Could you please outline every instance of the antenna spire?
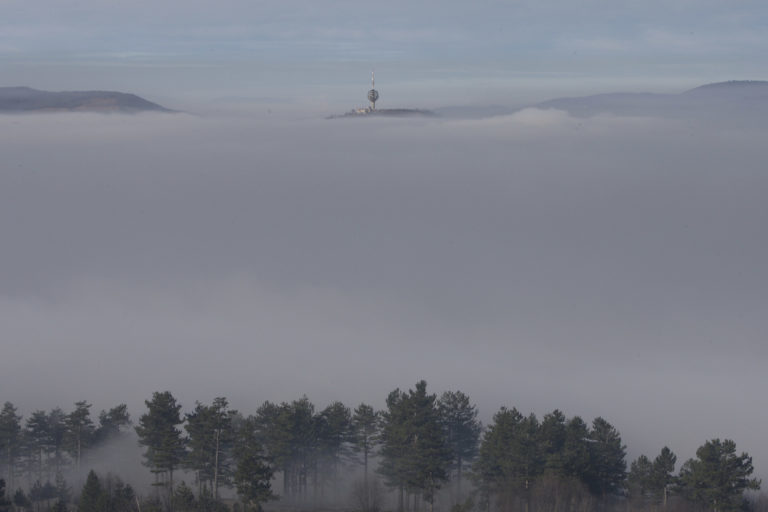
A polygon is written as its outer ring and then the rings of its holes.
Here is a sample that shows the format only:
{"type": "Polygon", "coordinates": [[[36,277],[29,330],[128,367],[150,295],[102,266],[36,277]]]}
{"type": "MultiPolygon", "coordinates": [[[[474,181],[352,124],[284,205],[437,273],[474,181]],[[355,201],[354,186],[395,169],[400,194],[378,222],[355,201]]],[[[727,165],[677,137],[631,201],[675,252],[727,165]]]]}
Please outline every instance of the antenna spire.
{"type": "Polygon", "coordinates": [[[375,89],[375,73],[372,69],[372,74],[371,78],[372,82],[372,87],[368,94],[368,99],[371,105],[369,110],[375,110],[375,102],[379,97],[379,93],[375,89]]]}

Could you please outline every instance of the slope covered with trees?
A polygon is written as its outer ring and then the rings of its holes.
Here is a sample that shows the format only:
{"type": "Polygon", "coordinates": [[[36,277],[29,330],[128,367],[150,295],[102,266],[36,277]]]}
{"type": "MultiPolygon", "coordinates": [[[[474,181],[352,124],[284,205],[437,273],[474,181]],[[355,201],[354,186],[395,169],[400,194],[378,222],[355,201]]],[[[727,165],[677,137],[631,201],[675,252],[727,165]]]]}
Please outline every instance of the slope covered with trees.
{"type": "Polygon", "coordinates": [[[459,391],[430,393],[424,380],[411,389],[390,391],[382,411],[364,403],[353,409],[336,400],[319,411],[306,395],[290,402],[265,402],[249,416],[230,408],[227,399],[219,396],[209,404],[198,402],[187,413],[169,390],[152,394],[134,429],[147,471],[154,475],[152,487],[136,489],[111,473],[88,472],[95,449],[109,450],[110,441],[130,434],[131,418],[124,403],[100,413],[94,422],[88,401],[75,402],[73,410],[32,411],[26,419],[10,401],[0,410],[0,512],[84,511],[147,512],[257,511],[268,505],[283,509],[354,509],[362,512],[397,511],[590,512],[607,511],[734,512],[742,509],[768,510],[768,499],[756,499],[748,493],[760,489],[749,454],[738,452],[734,440],[708,439],[676,474],[677,456],[666,446],[652,459],[643,454],[627,465],[627,450],[619,431],[603,417],[589,421],[554,410],[541,418],[502,406],[485,428],[478,420],[478,410],[468,396],[459,391]]]}

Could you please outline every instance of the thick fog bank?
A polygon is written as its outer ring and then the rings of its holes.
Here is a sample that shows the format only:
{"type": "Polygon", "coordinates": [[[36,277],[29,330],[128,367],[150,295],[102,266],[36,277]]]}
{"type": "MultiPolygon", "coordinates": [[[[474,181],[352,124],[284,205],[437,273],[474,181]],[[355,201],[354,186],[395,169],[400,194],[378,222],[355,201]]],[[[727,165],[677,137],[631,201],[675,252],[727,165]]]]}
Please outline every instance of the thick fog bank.
{"type": "Polygon", "coordinates": [[[470,395],[486,420],[503,404],[542,414],[555,408],[590,418],[602,414],[620,430],[633,458],[641,452],[652,456],[666,443],[684,460],[707,438],[729,437],[755,457],[757,472],[765,474],[768,458],[761,426],[766,423],[763,371],[768,362],[766,201],[765,126],[744,130],[707,123],[602,116],[578,120],[558,111],[530,110],[486,120],[287,120],[156,115],[125,116],[75,115],[0,116],[0,240],[0,335],[3,341],[0,380],[3,396],[28,412],[88,399],[97,409],[125,401],[136,417],[153,391],[171,389],[185,407],[223,395],[247,414],[264,400],[291,400],[305,393],[321,405],[337,399],[352,406],[364,400],[382,408],[388,391],[426,378],[432,390],[459,389],[470,395]]]}

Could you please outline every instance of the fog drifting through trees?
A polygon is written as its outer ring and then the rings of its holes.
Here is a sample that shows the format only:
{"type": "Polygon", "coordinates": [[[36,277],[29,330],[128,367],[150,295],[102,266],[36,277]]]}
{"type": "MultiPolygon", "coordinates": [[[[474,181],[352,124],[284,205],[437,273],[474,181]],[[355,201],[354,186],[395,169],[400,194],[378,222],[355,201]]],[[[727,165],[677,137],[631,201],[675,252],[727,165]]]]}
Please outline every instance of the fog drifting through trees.
{"type": "Polygon", "coordinates": [[[399,512],[427,510],[584,510],[691,510],[736,511],[759,507],[761,502],[746,492],[760,490],[761,481],[751,477],[754,469],[750,455],[737,452],[733,440],[708,439],[676,473],[677,457],[666,445],[653,461],[643,454],[628,466],[620,432],[601,416],[588,423],[578,416],[569,419],[558,409],[540,419],[503,406],[484,429],[474,403],[459,390],[430,395],[425,381],[418,381],[413,389],[390,391],[384,410],[378,411],[364,403],[353,409],[337,401],[318,411],[306,396],[288,403],[265,402],[251,415],[231,409],[226,398],[218,397],[209,405],[197,402],[193,410],[182,414],[182,406],[170,392],[154,392],[134,427],[123,403],[99,414],[97,424],[90,418],[91,403],[79,401],[70,413],[56,407],[48,412],[37,410],[25,420],[8,401],[0,414],[0,452],[4,470],[1,487],[11,489],[12,502],[0,505],[5,508],[65,511],[74,505],[80,512],[103,511],[125,512],[144,509],[175,511],[245,509],[261,510],[268,502],[279,501],[278,509],[349,509],[376,512],[392,507],[399,512]],[[154,476],[151,485],[126,484],[116,471],[125,475],[125,462],[118,459],[120,441],[134,440],[133,429],[143,450],[143,464],[154,476]],[[95,470],[111,455],[112,465],[100,479],[95,470]]]}
{"type": "Polygon", "coordinates": [[[542,418],[556,408],[570,418],[609,418],[628,447],[627,463],[646,453],[651,461],[666,443],[684,462],[708,439],[733,439],[754,458],[758,474],[768,459],[759,427],[768,420],[762,407],[766,279],[764,138],[765,129],[738,124],[605,116],[579,120],[557,111],[529,110],[495,119],[335,124],[320,120],[165,116],[109,117],[78,115],[1,118],[5,170],[0,176],[0,226],[4,242],[0,310],[5,346],[0,385],[25,417],[88,398],[97,410],[125,402],[136,422],[153,391],[172,389],[186,412],[226,395],[237,410],[252,413],[266,400],[289,403],[306,392],[318,404],[369,402],[383,410],[387,391],[425,377],[433,390],[462,389],[476,401],[486,426],[502,405],[542,418]]]}

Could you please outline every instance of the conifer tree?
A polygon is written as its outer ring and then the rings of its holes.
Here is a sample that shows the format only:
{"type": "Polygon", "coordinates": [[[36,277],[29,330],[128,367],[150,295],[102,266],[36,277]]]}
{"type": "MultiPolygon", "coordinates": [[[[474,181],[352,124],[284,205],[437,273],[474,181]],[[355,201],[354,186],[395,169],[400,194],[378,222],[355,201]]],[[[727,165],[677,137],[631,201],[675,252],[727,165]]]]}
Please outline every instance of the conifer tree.
{"type": "Polygon", "coordinates": [[[105,504],[104,493],[100,480],[92,469],[88,474],[78,502],[78,512],[102,512],[105,504]]]}
{"type": "Polygon", "coordinates": [[[652,466],[650,474],[650,486],[652,490],[654,502],[660,503],[666,508],[669,490],[676,480],[673,475],[677,458],[675,454],[667,447],[665,446],[654,460],[652,466]]]}
{"type": "Polygon", "coordinates": [[[317,437],[318,445],[318,454],[328,463],[332,482],[334,495],[337,491],[338,477],[342,459],[347,455],[351,439],[351,413],[348,407],[337,401],[331,404],[322,411],[316,419],[318,427],[317,437]]]}
{"type": "Polygon", "coordinates": [[[407,394],[396,389],[390,393],[387,402],[388,409],[383,413],[382,444],[381,454],[383,459],[379,469],[388,486],[399,489],[399,511],[403,506],[402,496],[406,489],[417,491],[432,508],[435,493],[448,478],[447,473],[451,458],[451,454],[445,443],[435,396],[426,393],[426,382],[422,380],[417,383],[414,390],[409,390],[407,394]]]}
{"type": "Polygon", "coordinates": [[[628,475],[629,493],[632,500],[642,504],[651,497],[653,485],[651,481],[652,476],[653,464],[646,455],[640,455],[636,460],[631,463],[628,475]]]}
{"type": "Polygon", "coordinates": [[[194,411],[186,416],[185,428],[188,433],[188,447],[187,462],[189,467],[197,471],[199,480],[210,482],[213,499],[218,499],[218,491],[220,484],[227,481],[229,477],[231,446],[233,440],[232,417],[237,413],[228,409],[228,402],[224,397],[215,398],[211,406],[206,406],[198,402],[194,411]]]}
{"type": "Polygon", "coordinates": [[[38,481],[43,481],[44,466],[50,446],[50,436],[48,416],[44,410],[35,410],[27,420],[25,425],[24,436],[25,444],[30,462],[29,467],[30,473],[35,473],[38,481]]]}
{"type": "Polygon", "coordinates": [[[66,463],[65,456],[65,441],[67,434],[67,415],[58,407],[51,410],[48,414],[48,437],[47,444],[53,459],[54,475],[59,475],[66,463]]]}
{"type": "Polygon", "coordinates": [[[589,435],[590,469],[587,483],[594,494],[602,496],[619,493],[623,486],[626,476],[626,446],[622,444],[620,434],[612,425],[599,416],[594,421],[589,435]]]}
{"type": "Polygon", "coordinates": [[[10,512],[11,501],[7,498],[6,493],[6,484],[4,479],[0,478],[0,512],[10,512]]]}
{"type": "Polygon", "coordinates": [[[689,459],[680,470],[679,487],[682,494],[690,500],[715,512],[731,512],[739,510],[744,505],[744,491],[749,490],[759,490],[761,481],[750,477],[754,470],[751,457],[746,453],[736,454],[736,446],[733,440],[712,439],[696,450],[696,459],[689,459]]]}
{"type": "Polygon", "coordinates": [[[22,416],[18,415],[16,407],[10,402],[6,401],[0,414],[0,456],[4,462],[7,477],[6,481],[9,488],[14,488],[14,483],[15,464],[18,456],[21,445],[21,424],[22,416]]]}
{"type": "Polygon", "coordinates": [[[362,504],[364,509],[368,510],[370,503],[370,497],[371,488],[369,482],[369,458],[375,453],[375,449],[379,441],[378,436],[378,430],[380,415],[369,405],[362,403],[355,409],[351,420],[352,436],[352,450],[362,455],[362,461],[364,473],[363,488],[364,495],[362,504]]]}
{"type": "Polygon", "coordinates": [[[147,448],[144,455],[146,465],[150,467],[155,474],[167,476],[167,482],[157,482],[157,485],[166,485],[168,490],[169,506],[173,512],[173,473],[179,466],[184,459],[185,454],[184,441],[181,436],[181,432],[178,427],[182,422],[180,415],[181,405],[177,404],[176,400],[168,390],[164,392],[155,392],[151,401],[144,401],[149,411],[141,416],[135,429],[139,438],[139,444],[147,448]]]}
{"type": "Polygon", "coordinates": [[[79,470],[81,466],[82,456],[83,449],[87,447],[90,442],[94,432],[93,423],[90,417],[90,410],[91,405],[84,401],[75,402],[75,409],[66,416],[67,436],[67,443],[69,451],[75,459],[75,467],[79,470]]]}
{"type": "Polygon", "coordinates": [[[562,412],[557,409],[543,416],[539,429],[540,431],[539,435],[541,446],[541,453],[543,458],[544,472],[557,477],[565,476],[565,455],[564,455],[566,439],[566,417],[562,412]]]}
{"type": "Polygon", "coordinates": [[[477,419],[478,412],[476,407],[470,401],[469,397],[460,391],[452,392],[448,391],[442,394],[438,403],[438,408],[447,446],[451,454],[451,467],[457,471],[457,488],[458,500],[462,501],[461,487],[464,468],[472,461],[477,454],[480,434],[483,426],[477,419]]]}
{"type": "Polygon", "coordinates": [[[233,477],[238,495],[243,503],[243,509],[246,510],[249,505],[254,506],[257,510],[261,510],[261,504],[269,500],[275,499],[271,489],[271,482],[273,471],[268,459],[264,454],[257,435],[257,420],[250,418],[241,424],[237,431],[235,457],[236,466],[233,477]]]}
{"type": "Polygon", "coordinates": [[[99,414],[99,426],[94,430],[93,435],[94,443],[103,443],[118,435],[126,428],[132,424],[131,420],[126,404],[120,404],[106,411],[102,410],[99,414]]]}

